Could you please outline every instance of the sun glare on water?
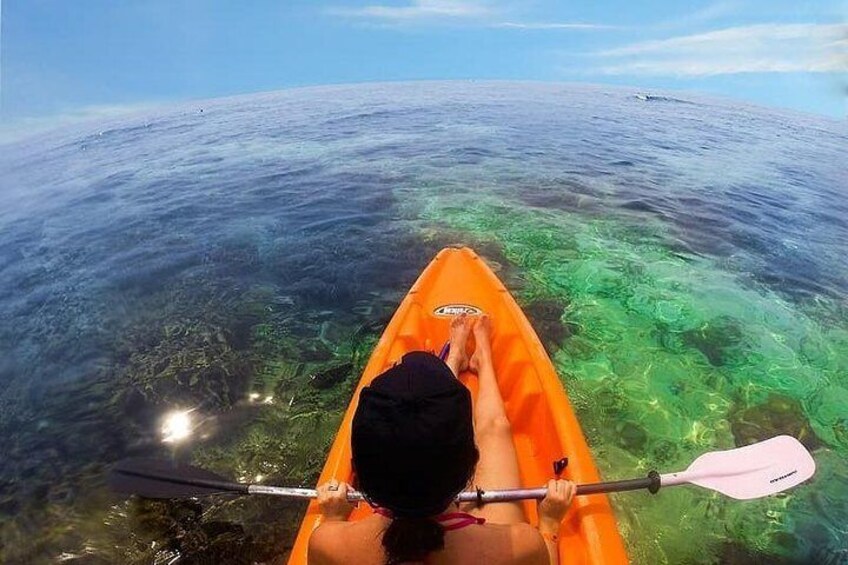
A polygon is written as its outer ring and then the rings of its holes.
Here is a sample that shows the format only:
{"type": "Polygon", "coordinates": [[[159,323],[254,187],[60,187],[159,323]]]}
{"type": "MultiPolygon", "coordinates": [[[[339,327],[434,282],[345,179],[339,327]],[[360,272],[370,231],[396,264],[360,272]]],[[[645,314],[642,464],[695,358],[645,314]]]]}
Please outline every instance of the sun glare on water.
{"type": "Polygon", "coordinates": [[[165,415],[161,429],[162,439],[163,443],[176,443],[187,439],[192,434],[192,423],[190,415],[190,411],[174,411],[165,415]]]}

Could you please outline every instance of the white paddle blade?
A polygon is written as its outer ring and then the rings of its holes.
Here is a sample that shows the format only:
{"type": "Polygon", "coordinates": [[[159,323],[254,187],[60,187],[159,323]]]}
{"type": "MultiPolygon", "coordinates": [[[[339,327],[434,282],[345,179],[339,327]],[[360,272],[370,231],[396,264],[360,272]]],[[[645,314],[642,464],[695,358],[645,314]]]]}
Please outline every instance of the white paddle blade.
{"type": "Polygon", "coordinates": [[[742,500],[759,498],[780,492],[797,485],[812,477],[815,471],[815,462],[804,446],[796,439],[790,436],[782,435],[761,442],[735,449],[707,453],[697,458],[686,471],[662,476],[662,485],[689,483],[714,490],[733,498],[742,500]]]}

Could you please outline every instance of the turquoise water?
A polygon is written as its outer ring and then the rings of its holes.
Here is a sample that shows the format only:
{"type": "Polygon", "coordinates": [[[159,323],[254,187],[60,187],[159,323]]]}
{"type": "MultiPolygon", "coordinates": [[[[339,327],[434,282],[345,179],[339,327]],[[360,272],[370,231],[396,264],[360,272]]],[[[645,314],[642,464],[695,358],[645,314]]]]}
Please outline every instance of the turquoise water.
{"type": "Polygon", "coordinates": [[[844,499],[848,493],[848,337],[845,172],[840,159],[848,134],[843,123],[693,96],[638,100],[630,90],[568,85],[430,83],[308,89],[206,102],[65,130],[4,147],[0,159],[0,348],[0,449],[0,560],[11,563],[70,562],[267,562],[286,554],[304,505],[252,498],[158,503],[122,500],[104,490],[109,463],[130,455],[163,455],[196,463],[234,479],[312,485],[362,366],[401,297],[440,247],[457,242],[473,246],[491,262],[525,308],[553,357],[605,479],[684,469],[699,453],[742,445],[784,432],[800,438],[814,454],[819,470],[813,482],[776,497],[743,503],[692,487],[615,495],[613,503],[634,563],[838,562],[846,556],[844,499]],[[193,433],[180,444],[162,444],[162,417],[174,409],[191,410],[193,433]]]}
{"type": "Polygon", "coordinates": [[[680,563],[807,559],[824,546],[837,556],[844,541],[839,507],[848,482],[844,464],[846,390],[843,385],[848,337],[845,326],[822,328],[815,319],[775,294],[746,287],[708,261],[679,255],[651,241],[662,238],[662,227],[648,239],[643,226],[635,234],[605,220],[582,221],[567,214],[505,212],[502,200],[487,205],[478,197],[460,212],[440,210],[438,197],[431,199],[428,213],[451,226],[497,240],[527,284],[520,295],[525,304],[559,302],[567,337],[552,347],[553,356],[605,478],[625,478],[656,470],[684,470],[700,453],[739,446],[785,433],[798,437],[815,452],[819,472],[812,485],[763,500],[742,502],[694,488],[667,490],[658,495],[614,495],[614,504],[634,561],[680,563]]]}

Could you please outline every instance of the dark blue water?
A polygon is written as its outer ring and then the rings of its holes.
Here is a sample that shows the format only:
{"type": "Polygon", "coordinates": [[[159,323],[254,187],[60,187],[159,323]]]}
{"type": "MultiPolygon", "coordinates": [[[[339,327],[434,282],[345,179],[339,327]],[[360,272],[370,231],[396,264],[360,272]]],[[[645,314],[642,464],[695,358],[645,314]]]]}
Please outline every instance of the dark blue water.
{"type": "MultiPolygon", "coordinates": [[[[629,238],[664,249],[665,256],[706,263],[744,289],[775,297],[828,333],[808,356],[826,370],[827,394],[810,397],[827,406],[825,446],[844,463],[848,444],[839,431],[838,403],[847,387],[843,353],[836,352],[848,325],[847,176],[844,159],[848,130],[843,122],[695,96],[635,97],[635,91],[605,87],[503,83],[425,83],[316,88],[192,103],[105,122],[75,126],[2,146],[0,173],[0,448],[0,555],[9,562],[48,562],[60,555],[114,559],[109,540],[131,530],[132,511],[115,511],[101,479],[109,463],[127,455],[157,453],[157,419],[171,406],[194,406],[222,421],[196,456],[232,473],[255,418],[274,418],[269,408],[244,408],[249,392],[269,387],[292,398],[285,410],[339,412],[346,403],[345,388],[332,380],[301,395],[307,376],[360,361],[401,297],[437,248],[450,243],[475,244],[518,287],[534,284],[510,251],[511,238],[464,214],[483,201],[486,214],[522,212],[528,218],[566,218],[580,227],[612,222],[629,238]]],[[[317,436],[302,436],[312,463],[289,474],[275,467],[277,480],[304,481],[320,467],[322,444],[335,427],[331,418],[317,436]]],[[[732,550],[743,561],[759,551],[788,553],[783,545],[732,550]]],[[[634,555],[641,561],[639,534],[621,507],[634,555]]],[[[532,252],[555,261],[555,243],[539,238],[532,252]]],[[[268,538],[284,546],[292,528],[268,538]]],[[[745,535],[728,534],[728,543],[745,543],[745,535]]],[[[667,560],[686,555],[669,548],[667,560]]],[[[691,347],[709,348],[690,335],[691,347]]],[[[824,411],[805,403],[807,415],[824,411]]]]}

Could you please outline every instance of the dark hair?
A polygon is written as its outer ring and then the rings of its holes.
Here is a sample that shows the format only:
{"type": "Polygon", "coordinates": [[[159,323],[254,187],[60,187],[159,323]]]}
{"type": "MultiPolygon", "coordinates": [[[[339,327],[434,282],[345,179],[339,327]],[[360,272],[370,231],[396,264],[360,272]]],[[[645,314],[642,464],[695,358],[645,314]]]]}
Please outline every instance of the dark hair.
{"type": "MultiPolygon", "coordinates": [[[[382,545],[386,555],[387,565],[394,565],[406,562],[423,560],[429,553],[444,549],[444,528],[431,517],[417,517],[395,516],[382,536],[382,545]]],[[[477,463],[479,459],[479,452],[475,446],[460,459],[460,463],[467,465],[466,473],[467,479],[463,486],[470,484],[473,479],[477,463]]]]}
{"type": "Polygon", "coordinates": [[[398,517],[393,519],[383,534],[382,543],[386,556],[388,565],[394,565],[406,562],[423,560],[430,553],[444,548],[444,531],[441,525],[431,518],[412,518],[398,517]]]}

